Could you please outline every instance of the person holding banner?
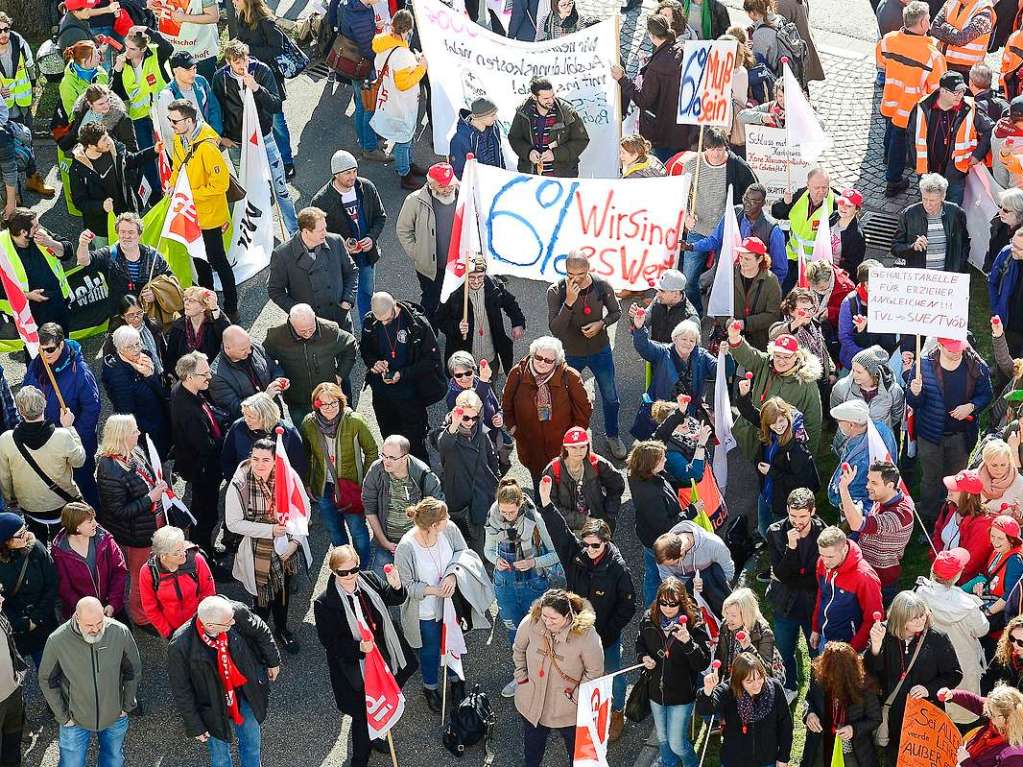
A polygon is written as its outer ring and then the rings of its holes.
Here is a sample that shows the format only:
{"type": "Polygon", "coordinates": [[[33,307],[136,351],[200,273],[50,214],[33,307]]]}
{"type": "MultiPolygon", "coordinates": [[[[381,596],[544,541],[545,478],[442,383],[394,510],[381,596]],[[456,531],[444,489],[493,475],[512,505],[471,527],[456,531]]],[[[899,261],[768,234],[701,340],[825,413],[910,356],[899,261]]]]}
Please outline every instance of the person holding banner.
{"type": "Polygon", "coordinates": [[[769,675],[769,667],[754,653],[745,651],[738,654],[728,670],[728,681],[722,681],[718,671],[712,668],[703,678],[703,686],[696,698],[696,712],[706,717],[717,717],[723,725],[720,758],[722,767],[738,767],[742,765],[754,765],[758,767],[787,767],[790,757],[793,732],[792,717],[781,682],[769,675]]]}
{"type": "Polygon", "coordinates": [[[964,468],[978,438],[978,419],[980,412],[991,403],[992,391],[988,365],[966,341],[939,337],[936,347],[922,358],[916,366],[908,365],[903,374],[907,384],[906,403],[916,412],[917,445],[921,476],[921,493],[920,514],[927,529],[933,528],[944,495],[943,477],[955,474],[964,468]]]}
{"type": "MultiPolygon", "coordinates": [[[[402,605],[409,596],[394,567],[389,567],[384,577],[370,570],[362,570],[360,555],[348,544],[334,547],[327,562],[333,577],[329,578],[326,587],[313,601],[313,612],[317,635],[326,653],[333,695],[338,709],[353,719],[350,731],[352,740],[351,767],[367,767],[372,750],[387,752],[387,744],[383,739],[371,740],[367,718],[367,700],[377,700],[376,691],[368,689],[363,665],[368,654],[378,652],[400,689],[420,666],[400,627],[394,624],[390,608],[402,605]],[[372,639],[363,639],[366,628],[372,639]]],[[[402,715],[400,711],[391,717],[402,715]]]]}
{"type": "Polygon", "coordinates": [[[524,767],[539,767],[543,763],[549,735],[553,729],[562,736],[571,762],[575,749],[578,687],[583,683],[600,677],[604,671],[604,660],[599,635],[594,627],[596,616],[590,604],[579,595],[562,589],[551,589],[535,602],[530,612],[519,625],[513,649],[516,679],[515,706],[523,721],[524,767]]]}
{"type": "Polygon", "coordinates": [[[194,617],[200,601],[216,593],[216,586],[209,565],[197,546],[186,539],[183,529],[167,524],[153,533],[150,558],[138,573],[140,598],[150,624],[166,641],[181,626],[194,617]]]}
{"type": "Polygon", "coordinates": [[[662,164],[678,152],[688,148],[692,142],[692,130],[689,125],[676,123],[683,57],[682,45],[676,43],[676,34],[669,19],[660,14],[647,16],[646,28],[653,50],[648,61],[639,71],[640,86],[625,74],[625,70],[619,63],[611,66],[611,76],[618,81],[623,102],[623,113],[631,101],[639,110],[639,134],[652,144],[654,154],[662,164]]]}
{"type": "Polygon", "coordinates": [[[996,764],[1005,767],[1023,767],[1023,694],[1017,688],[1006,685],[1000,685],[982,697],[968,690],[958,689],[943,689],[938,692],[939,700],[954,704],[988,720],[968,733],[958,753],[960,767],[979,767],[986,764],[996,764]]]}
{"type": "Polygon", "coordinates": [[[168,643],[167,668],[171,691],[188,736],[207,745],[213,767],[232,767],[231,743],[237,737],[241,767],[261,767],[262,726],[268,712],[271,683],[277,680],[282,657],[268,626],[260,617],[243,604],[218,595],[206,597],[199,603],[196,616],[178,629],[168,643]]]}
{"type": "Polygon", "coordinates": [[[891,247],[891,253],[896,259],[895,265],[913,268],[924,268],[949,272],[966,272],[971,245],[965,211],[958,203],[947,199],[950,187],[948,179],[940,172],[923,173],[919,181],[921,202],[910,205],[899,214],[898,225],[891,247]]]}
{"type": "MultiPolygon", "coordinates": [[[[858,364],[864,367],[864,372],[870,372],[870,379],[857,372],[852,380],[861,391],[869,392],[878,386],[885,377],[880,367],[888,367],[890,355],[900,347],[900,337],[895,334],[869,332],[867,325],[869,306],[869,282],[871,269],[883,267],[876,259],[865,259],[855,271],[856,287],[847,293],[839,305],[837,329],[838,358],[840,365],[852,373],[858,364]],[[867,356],[859,356],[869,349],[867,356]],[[876,363],[878,370],[873,369],[876,363]]],[[[841,381],[835,388],[852,391],[852,385],[841,386],[841,381]]],[[[893,428],[901,421],[901,412],[898,419],[888,424],[893,428]]],[[[893,403],[893,407],[901,409],[901,405],[893,403]]],[[[896,386],[902,382],[893,382],[896,386]]]]}
{"type": "Polygon", "coordinates": [[[530,96],[517,108],[508,131],[508,140],[518,159],[517,171],[523,173],[568,178],[578,177],[580,156],[588,145],[590,140],[585,124],[575,109],[568,100],[556,96],[554,87],[549,79],[542,77],[533,77],[530,81],[530,96]]]}

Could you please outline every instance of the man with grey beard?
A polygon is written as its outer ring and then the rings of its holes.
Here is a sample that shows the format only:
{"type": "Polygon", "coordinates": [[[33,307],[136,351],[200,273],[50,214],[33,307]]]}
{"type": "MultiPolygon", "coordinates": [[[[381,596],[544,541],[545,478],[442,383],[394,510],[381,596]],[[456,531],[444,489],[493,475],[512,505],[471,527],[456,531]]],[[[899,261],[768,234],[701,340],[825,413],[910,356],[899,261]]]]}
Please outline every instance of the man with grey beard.
{"type": "Polygon", "coordinates": [[[40,688],[60,727],[59,736],[60,763],[62,767],[85,767],[91,739],[95,734],[99,744],[98,765],[120,767],[124,763],[123,744],[128,726],[128,713],[137,707],[136,697],[141,673],[139,651],[130,630],[123,624],[105,615],[102,603],[94,597],[83,597],[77,604],[74,615],[51,634],[46,643],[38,672],[40,688]]]}
{"type": "Polygon", "coordinates": [[[427,173],[427,182],[425,186],[406,197],[396,223],[396,233],[400,244],[413,263],[421,287],[422,295],[420,302],[426,316],[436,329],[436,318],[454,221],[455,205],[459,183],[451,165],[446,162],[439,162],[430,167],[427,173]]]}

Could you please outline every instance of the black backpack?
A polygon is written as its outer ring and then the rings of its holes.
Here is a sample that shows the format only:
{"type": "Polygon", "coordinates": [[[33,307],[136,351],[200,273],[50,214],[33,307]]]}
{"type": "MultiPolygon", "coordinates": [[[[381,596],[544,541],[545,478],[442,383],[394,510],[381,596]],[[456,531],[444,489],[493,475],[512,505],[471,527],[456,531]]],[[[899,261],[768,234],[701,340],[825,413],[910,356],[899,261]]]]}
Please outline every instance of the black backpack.
{"type": "Polygon", "coordinates": [[[494,758],[490,751],[490,741],[496,720],[496,715],[492,708],[486,693],[480,690],[480,685],[476,684],[471,692],[451,711],[448,724],[443,737],[443,744],[454,756],[460,758],[464,755],[466,747],[473,745],[483,740],[486,754],[484,764],[490,764],[494,758]]]}

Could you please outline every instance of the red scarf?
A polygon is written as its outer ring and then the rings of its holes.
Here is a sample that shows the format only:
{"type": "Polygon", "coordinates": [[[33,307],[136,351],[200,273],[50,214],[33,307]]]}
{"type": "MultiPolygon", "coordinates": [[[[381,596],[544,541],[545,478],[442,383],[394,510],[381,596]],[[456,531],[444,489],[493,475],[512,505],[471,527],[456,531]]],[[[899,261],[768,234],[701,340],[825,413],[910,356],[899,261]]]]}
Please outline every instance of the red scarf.
{"type": "Polygon", "coordinates": [[[974,760],[989,751],[1007,744],[1005,737],[995,729],[993,725],[989,722],[983,727],[978,729],[965,745],[966,749],[974,760]]]}
{"type": "Polygon", "coordinates": [[[196,626],[200,639],[209,647],[215,650],[217,657],[216,665],[220,681],[225,691],[225,698],[229,716],[235,724],[242,725],[244,721],[240,711],[236,690],[247,683],[247,679],[239,670],[233,661],[229,652],[227,630],[214,637],[208,636],[200,619],[196,617],[196,626]]]}
{"type": "Polygon", "coordinates": [[[868,285],[865,283],[861,283],[857,285],[856,290],[857,295],[864,305],[868,303],[868,285]]]}

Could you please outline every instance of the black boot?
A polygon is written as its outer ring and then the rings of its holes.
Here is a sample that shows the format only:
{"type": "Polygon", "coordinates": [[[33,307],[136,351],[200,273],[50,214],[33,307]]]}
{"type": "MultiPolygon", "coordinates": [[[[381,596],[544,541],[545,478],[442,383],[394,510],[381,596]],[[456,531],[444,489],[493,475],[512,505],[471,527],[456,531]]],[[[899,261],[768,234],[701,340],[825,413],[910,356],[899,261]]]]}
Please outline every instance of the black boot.
{"type": "Polygon", "coordinates": [[[423,688],[423,694],[428,707],[433,713],[441,713],[442,703],[441,695],[438,690],[433,689],[423,688]]]}

